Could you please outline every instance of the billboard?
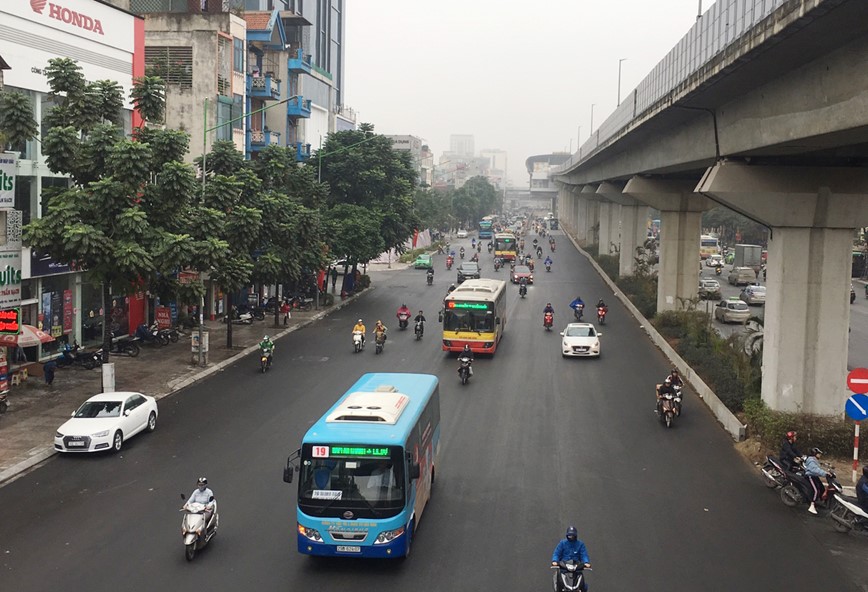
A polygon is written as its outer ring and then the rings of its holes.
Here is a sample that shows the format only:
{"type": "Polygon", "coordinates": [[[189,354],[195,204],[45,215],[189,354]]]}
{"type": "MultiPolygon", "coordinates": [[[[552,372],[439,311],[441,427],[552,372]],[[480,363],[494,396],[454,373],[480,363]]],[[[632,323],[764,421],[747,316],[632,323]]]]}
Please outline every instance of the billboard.
{"type": "Polygon", "coordinates": [[[16,162],[17,158],[16,154],[6,153],[0,153],[0,209],[14,208],[15,194],[16,162]]]}

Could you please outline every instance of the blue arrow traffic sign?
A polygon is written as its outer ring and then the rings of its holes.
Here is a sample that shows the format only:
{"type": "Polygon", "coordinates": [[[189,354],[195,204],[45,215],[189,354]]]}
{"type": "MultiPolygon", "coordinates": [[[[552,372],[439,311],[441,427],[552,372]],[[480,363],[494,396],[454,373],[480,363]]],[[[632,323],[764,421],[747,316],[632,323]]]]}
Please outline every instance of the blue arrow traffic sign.
{"type": "Polygon", "coordinates": [[[864,394],[854,394],[848,398],[845,405],[845,412],[850,418],[856,421],[862,421],[868,419],[868,395],[864,394]]]}

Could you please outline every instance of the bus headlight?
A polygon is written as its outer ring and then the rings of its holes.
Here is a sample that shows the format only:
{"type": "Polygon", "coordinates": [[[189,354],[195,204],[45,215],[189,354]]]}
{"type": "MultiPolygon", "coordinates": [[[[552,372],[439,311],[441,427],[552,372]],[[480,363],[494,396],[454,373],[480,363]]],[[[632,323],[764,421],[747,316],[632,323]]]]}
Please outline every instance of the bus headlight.
{"type": "Polygon", "coordinates": [[[397,529],[386,531],[384,531],[379,534],[373,544],[384,544],[389,543],[403,534],[405,529],[402,527],[397,529]]]}
{"type": "Polygon", "coordinates": [[[322,542],[323,540],[320,534],[317,530],[306,527],[298,523],[298,533],[310,540],[318,542],[322,542]]]}

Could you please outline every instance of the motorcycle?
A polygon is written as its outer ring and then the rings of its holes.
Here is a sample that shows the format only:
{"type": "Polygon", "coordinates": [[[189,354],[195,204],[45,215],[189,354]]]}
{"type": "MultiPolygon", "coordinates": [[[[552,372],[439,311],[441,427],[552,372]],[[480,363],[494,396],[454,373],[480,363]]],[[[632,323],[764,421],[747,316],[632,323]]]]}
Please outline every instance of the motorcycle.
{"type": "Polygon", "coordinates": [[[544,327],[546,331],[550,331],[553,325],[553,313],[547,311],[544,315],[544,327]]]}
{"type": "Polygon", "coordinates": [[[100,348],[92,352],[85,353],[81,355],[81,365],[88,370],[101,366],[103,362],[102,354],[104,349],[100,348]]]}
{"type": "Polygon", "coordinates": [[[141,323],[137,328],[135,334],[136,338],[143,343],[152,344],[167,345],[169,341],[168,335],[162,334],[156,323],[149,326],[141,323]]]}
{"type": "Polygon", "coordinates": [[[434,275],[432,274],[427,274],[427,284],[428,286],[432,286],[433,284],[434,275]]]}
{"type": "Polygon", "coordinates": [[[477,253],[481,253],[481,247],[482,249],[481,242],[480,242],[478,243],[477,244],[477,253]]]}
{"type": "Polygon", "coordinates": [[[84,356],[82,350],[83,348],[75,340],[71,347],[68,343],[64,344],[61,354],[55,361],[59,367],[66,367],[81,363],[84,356]]]}
{"type": "Polygon", "coordinates": [[[399,329],[403,330],[407,328],[410,315],[409,313],[398,313],[399,325],[399,329]]]}
{"type": "Polygon", "coordinates": [[[556,565],[552,565],[551,568],[559,571],[554,575],[553,588],[556,592],[570,591],[582,590],[584,575],[583,570],[593,571],[588,567],[583,564],[579,563],[574,560],[561,561],[556,565]]]}
{"type": "Polygon", "coordinates": [[[501,268],[502,264],[500,258],[495,258],[494,261],[494,271],[497,272],[501,268]]]}
{"type": "Polygon", "coordinates": [[[260,353],[260,368],[262,373],[264,373],[270,368],[272,360],[272,351],[267,349],[261,348],[260,353]]]}
{"type": "MultiPolygon", "coordinates": [[[[179,331],[175,328],[169,328],[160,330],[160,334],[164,335],[168,338],[170,342],[175,343],[179,342],[180,335],[179,331]]],[[[264,315],[260,320],[264,320],[264,315]]]]}
{"type": "Polygon", "coordinates": [[[465,257],[465,252],[463,248],[462,249],[459,253],[460,258],[463,260],[465,257]]]}
{"type": "MultiPolygon", "coordinates": [[[[110,350],[110,353],[117,355],[122,355],[130,357],[136,357],[140,352],[140,348],[136,341],[125,338],[123,339],[113,339],[110,350]]],[[[177,336],[174,340],[177,341],[177,336]]]]}
{"type": "Polygon", "coordinates": [[[761,469],[761,473],[764,481],[767,487],[775,489],[785,487],[789,482],[789,478],[787,475],[787,471],[776,457],[768,455],[764,464],[761,469]]]}
{"type": "MultiPolygon", "coordinates": [[[[804,473],[788,471],[787,475],[789,482],[780,489],[780,496],[783,503],[789,507],[795,507],[801,504],[809,504],[813,498],[813,488],[808,477],[804,473]]],[[[833,494],[843,494],[843,488],[837,480],[835,472],[829,469],[827,479],[827,484],[817,504],[829,508],[833,501],[833,494]]]]}
{"type": "Polygon", "coordinates": [[[446,260],[446,268],[447,270],[451,270],[454,260],[450,255],[446,260]]]}
{"type": "Polygon", "coordinates": [[[386,339],[386,335],[385,332],[376,332],[375,335],[375,354],[379,354],[382,353],[386,339]]]}
{"type": "Polygon", "coordinates": [[[582,320],[583,314],[584,304],[578,304],[574,309],[574,316],[577,322],[581,322],[582,320]]]}
{"type": "Polygon", "coordinates": [[[546,264],[545,269],[546,267],[546,272],[551,272],[551,264],[546,264]]]}
{"type": "Polygon", "coordinates": [[[675,413],[678,418],[682,415],[682,398],[683,386],[675,384],[673,384],[673,390],[675,391],[675,395],[674,399],[675,403],[675,413]]]}
{"type": "Polygon", "coordinates": [[[487,246],[488,253],[491,254],[493,250],[493,245],[489,243],[487,246]]]}
{"type": "Polygon", "coordinates": [[[598,307],[597,310],[598,321],[600,325],[604,325],[607,312],[607,307],[598,307]]]}
{"type": "Polygon", "coordinates": [[[542,248],[538,246],[536,250],[537,258],[541,258],[542,254],[542,248]]]}
{"type": "Polygon", "coordinates": [[[462,385],[466,385],[472,373],[471,367],[473,359],[467,357],[458,357],[459,365],[458,372],[462,385]]]}
{"type": "Polygon", "coordinates": [[[361,331],[353,331],[352,335],[353,339],[354,352],[358,353],[363,350],[364,346],[364,342],[362,338],[363,336],[361,331]]]}
{"type": "Polygon", "coordinates": [[[556,251],[555,243],[551,243],[550,246],[552,254],[553,253],[556,251]]]}
{"type": "Polygon", "coordinates": [[[836,530],[843,533],[853,531],[864,535],[868,535],[868,513],[859,506],[857,498],[847,496],[837,493],[834,495],[835,503],[830,515],[836,530]]]}
{"type": "Polygon", "coordinates": [[[415,323],[414,331],[416,340],[420,340],[423,336],[424,328],[424,323],[420,320],[415,323]]]}
{"type": "MultiPolygon", "coordinates": [[[[183,542],[185,546],[185,556],[187,561],[192,561],[198,551],[204,548],[217,533],[219,521],[216,502],[212,496],[213,508],[212,514],[206,526],[204,514],[206,507],[203,503],[187,503],[179,510],[184,513],[181,530],[183,542]]],[[[182,499],[186,499],[183,493],[181,495],[182,499]]]]}
{"type": "Polygon", "coordinates": [[[291,310],[296,310],[300,311],[305,312],[312,310],[313,306],[313,298],[305,298],[301,296],[295,296],[290,300],[290,304],[291,310]]]}
{"type": "Polygon", "coordinates": [[[716,267],[715,270],[715,275],[720,276],[722,273],[722,268],[720,267],[716,267]]]}
{"type": "Polygon", "coordinates": [[[519,286],[519,294],[522,299],[525,298],[527,291],[527,285],[523,283],[522,282],[519,286]]]}
{"type": "MultiPolygon", "coordinates": [[[[662,395],[658,395],[657,413],[661,422],[665,424],[667,428],[670,428],[676,415],[676,404],[675,400],[676,396],[672,393],[666,393],[662,395]]],[[[659,392],[659,385],[658,386],[658,394],[659,392]]]]}

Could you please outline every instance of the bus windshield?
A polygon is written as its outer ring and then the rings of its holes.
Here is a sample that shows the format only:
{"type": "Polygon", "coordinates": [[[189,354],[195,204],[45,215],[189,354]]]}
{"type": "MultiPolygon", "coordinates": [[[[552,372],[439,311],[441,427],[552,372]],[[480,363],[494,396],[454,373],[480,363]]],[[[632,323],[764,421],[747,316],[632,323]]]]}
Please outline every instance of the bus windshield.
{"type": "Polygon", "coordinates": [[[512,236],[504,237],[498,236],[495,240],[495,250],[500,251],[516,251],[517,246],[515,238],[512,236]]]}
{"type": "Polygon", "coordinates": [[[444,314],[444,331],[461,331],[494,332],[494,314],[492,306],[487,303],[471,302],[449,301],[444,314]]]}
{"type": "Polygon", "coordinates": [[[356,446],[350,447],[305,445],[302,452],[300,471],[299,506],[307,513],[320,516],[340,516],[349,508],[358,517],[386,517],[395,515],[403,511],[405,500],[405,485],[403,455],[400,447],[386,447],[356,446]],[[337,449],[342,448],[354,454],[350,456],[329,455],[325,458],[314,458],[311,451],[324,448],[337,449]],[[387,452],[388,456],[364,455],[365,450],[387,452]],[[356,451],[363,451],[357,457],[356,451]]]}

